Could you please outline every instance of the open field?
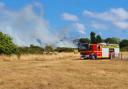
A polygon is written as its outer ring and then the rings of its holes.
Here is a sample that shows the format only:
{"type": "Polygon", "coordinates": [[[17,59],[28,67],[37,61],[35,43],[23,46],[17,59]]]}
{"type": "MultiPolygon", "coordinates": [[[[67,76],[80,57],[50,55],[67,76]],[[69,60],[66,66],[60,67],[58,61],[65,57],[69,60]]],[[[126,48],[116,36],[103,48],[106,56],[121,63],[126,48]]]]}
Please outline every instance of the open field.
{"type": "Polygon", "coordinates": [[[9,57],[1,56],[0,59],[2,60],[0,63],[0,89],[127,89],[128,87],[128,61],[114,60],[79,60],[79,54],[68,54],[64,53],[66,54],[50,55],[52,56],[44,55],[27,55],[21,56],[20,60],[16,59],[18,58],[14,56],[13,57],[9,57]],[[11,60],[10,62],[8,58],[12,59],[11,60]]]}

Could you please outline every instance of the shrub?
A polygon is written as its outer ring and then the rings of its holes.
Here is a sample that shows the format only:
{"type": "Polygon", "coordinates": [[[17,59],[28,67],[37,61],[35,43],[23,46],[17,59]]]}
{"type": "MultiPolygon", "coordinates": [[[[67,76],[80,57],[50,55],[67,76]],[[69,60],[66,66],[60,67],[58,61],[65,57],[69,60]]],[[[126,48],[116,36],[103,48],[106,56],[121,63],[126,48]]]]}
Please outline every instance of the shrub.
{"type": "Polygon", "coordinates": [[[19,47],[19,50],[21,54],[43,54],[44,50],[44,49],[38,46],[30,45],[30,47],[19,47]]]}
{"type": "Polygon", "coordinates": [[[11,38],[7,35],[2,33],[1,31],[0,34],[0,54],[7,54],[8,55],[13,54],[17,54],[18,52],[17,46],[13,43],[11,38]]]}
{"type": "Polygon", "coordinates": [[[53,50],[52,46],[48,45],[44,48],[44,51],[48,53],[53,52],[53,50]]]}
{"type": "Polygon", "coordinates": [[[69,48],[63,47],[59,47],[55,49],[55,51],[60,52],[74,52],[74,48],[69,48]]]}

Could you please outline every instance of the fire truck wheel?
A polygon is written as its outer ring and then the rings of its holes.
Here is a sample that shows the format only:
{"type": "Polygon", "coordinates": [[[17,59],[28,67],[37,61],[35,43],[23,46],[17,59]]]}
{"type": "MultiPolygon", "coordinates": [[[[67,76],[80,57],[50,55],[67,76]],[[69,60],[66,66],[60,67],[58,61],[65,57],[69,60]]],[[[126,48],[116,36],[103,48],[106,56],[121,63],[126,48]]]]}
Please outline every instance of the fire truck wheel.
{"type": "Polygon", "coordinates": [[[90,54],[90,59],[96,60],[97,58],[98,57],[94,54],[92,54],[91,56],[90,54]]]}
{"type": "Polygon", "coordinates": [[[111,53],[109,59],[112,59],[113,57],[113,55],[111,53]]]}

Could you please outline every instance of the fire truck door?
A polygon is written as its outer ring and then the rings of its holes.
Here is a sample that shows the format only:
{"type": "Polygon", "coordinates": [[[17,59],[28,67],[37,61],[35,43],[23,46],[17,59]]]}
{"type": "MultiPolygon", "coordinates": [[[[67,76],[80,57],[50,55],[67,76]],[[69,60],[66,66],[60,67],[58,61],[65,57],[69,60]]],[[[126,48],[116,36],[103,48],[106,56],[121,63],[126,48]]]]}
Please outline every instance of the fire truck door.
{"type": "Polygon", "coordinates": [[[102,57],[104,58],[109,57],[109,48],[102,48],[102,57]]]}

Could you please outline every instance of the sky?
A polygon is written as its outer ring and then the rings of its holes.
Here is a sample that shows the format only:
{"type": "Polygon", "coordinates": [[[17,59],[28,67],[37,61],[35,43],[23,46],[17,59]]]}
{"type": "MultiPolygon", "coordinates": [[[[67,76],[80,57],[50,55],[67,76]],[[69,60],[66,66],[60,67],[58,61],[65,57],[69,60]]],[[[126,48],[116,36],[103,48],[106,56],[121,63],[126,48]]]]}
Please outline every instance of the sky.
{"type": "Polygon", "coordinates": [[[127,39],[128,37],[128,4],[127,6],[128,0],[0,0],[0,31],[4,32],[12,37],[14,42],[18,45],[24,46],[32,44],[39,45],[45,44],[49,44],[67,46],[73,46],[71,40],[74,39],[82,37],[89,37],[90,32],[93,31],[100,35],[104,38],[111,37],[117,37],[121,39],[127,39]]]}

